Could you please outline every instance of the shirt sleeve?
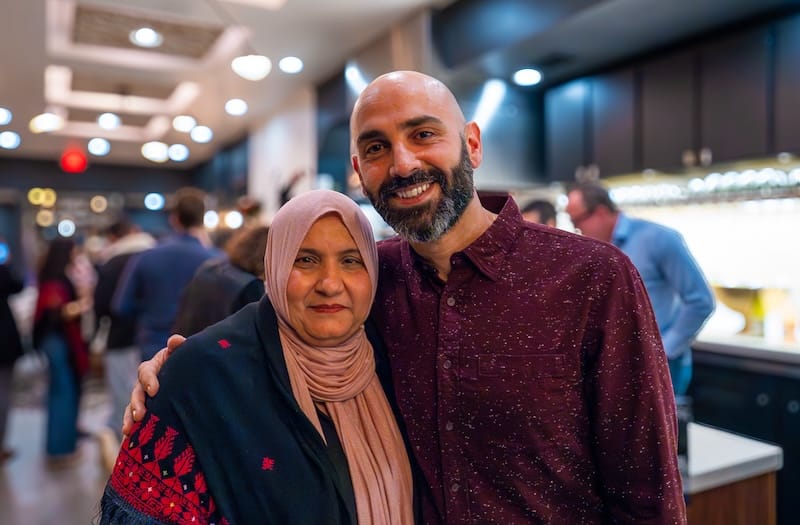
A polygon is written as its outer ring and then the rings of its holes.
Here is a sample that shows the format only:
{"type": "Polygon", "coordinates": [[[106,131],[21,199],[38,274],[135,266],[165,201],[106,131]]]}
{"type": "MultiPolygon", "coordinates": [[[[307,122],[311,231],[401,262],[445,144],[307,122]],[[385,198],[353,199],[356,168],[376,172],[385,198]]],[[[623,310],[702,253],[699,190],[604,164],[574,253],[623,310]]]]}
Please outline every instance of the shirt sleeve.
{"type": "Polygon", "coordinates": [[[714,309],[714,296],[701,270],[689,251],[683,239],[677,234],[666,236],[664,243],[659,243],[661,254],[659,258],[661,270],[665,279],[678,296],[681,303],[673,323],[662,332],[663,344],[668,358],[676,358],[688,349],[692,341],[714,309]]]}
{"type": "Polygon", "coordinates": [[[685,523],[686,512],[677,460],[677,431],[676,412],[667,362],[654,316],[641,278],[629,262],[619,257],[610,279],[595,301],[591,321],[594,340],[584,343],[589,350],[587,365],[587,394],[592,415],[592,435],[600,487],[610,523],[636,523],[642,525],[685,523]]]}

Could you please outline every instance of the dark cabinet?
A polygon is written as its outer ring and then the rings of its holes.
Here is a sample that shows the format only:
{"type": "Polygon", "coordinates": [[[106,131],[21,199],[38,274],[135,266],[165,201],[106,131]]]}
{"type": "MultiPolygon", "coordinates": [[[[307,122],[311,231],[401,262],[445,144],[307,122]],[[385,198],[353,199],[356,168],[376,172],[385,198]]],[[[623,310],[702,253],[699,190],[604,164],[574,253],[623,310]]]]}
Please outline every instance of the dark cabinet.
{"type": "Polygon", "coordinates": [[[795,523],[800,511],[800,500],[796,497],[800,488],[800,385],[800,371],[787,365],[778,366],[782,374],[761,371],[763,364],[744,358],[724,356],[695,351],[694,358],[694,371],[690,393],[693,400],[694,417],[696,421],[778,444],[783,449],[783,467],[777,474],[777,490],[778,524],[795,523]]]}
{"type": "Polygon", "coordinates": [[[641,166],[645,169],[669,169],[697,165],[698,132],[695,120],[697,112],[697,52],[690,50],[660,58],[642,65],[640,71],[641,87],[641,166]]]}
{"type": "Polygon", "coordinates": [[[763,156],[769,152],[769,65],[771,33],[769,26],[726,37],[704,45],[700,51],[700,122],[701,160],[709,156],[712,163],[763,156]]]}
{"type": "Polygon", "coordinates": [[[577,170],[583,169],[587,158],[587,142],[586,137],[588,105],[590,93],[589,81],[581,79],[558,86],[547,91],[544,98],[545,110],[545,147],[548,179],[555,181],[574,181],[577,170]]]}
{"type": "Polygon", "coordinates": [[[775,59],[775,91],[774,104],[775,126],[775,152],[789,152],[800,153],[800,15],[780,21],[776,26],[775,59]]]}
{"type": "Polygon", "coordinates": [[[635,168],[635,78],[633,69],[624,69],[591,78],[591,163],[599,169],[599,175],[604,176],[631,173],[635,168]]]}

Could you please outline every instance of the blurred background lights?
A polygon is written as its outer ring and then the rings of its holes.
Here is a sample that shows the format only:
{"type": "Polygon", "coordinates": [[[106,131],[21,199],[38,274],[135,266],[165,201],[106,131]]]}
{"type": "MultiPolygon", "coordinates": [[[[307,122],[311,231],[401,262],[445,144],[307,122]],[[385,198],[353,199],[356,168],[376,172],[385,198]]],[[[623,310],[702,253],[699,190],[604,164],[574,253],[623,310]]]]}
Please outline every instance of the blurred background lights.
{"type": "Polygon", "coordinates": [[[103,156],[107,155],[110,151],[110,144],[108,140],[101,138],[92,138],[88,143],[87,148],[89,152],[93,155],[98,156],[103,156]]]}
{"type": "Polygon", "coordinates": [[[104,196],[100,195],[94,195],[90,200],[89,205],[91,210],[95,213],[103,213],[107,209],[108,205],[108,201],[104,196]]]}
{"type": "Polygon", "coordinates": [[[225,214],[224,221],[226,226],[231,229],[237,229],[241,227],[243,223],[243,217],[241,213],[237,211],[232,211],[225,214]]]}
{"type": "Polygon", "coordinates": [[[215,229],[219,224],[219,216],[217,212],[213,210],[207,210],[204,215],[204,224],[206,228],[211,229],[215,229]]]}
{"type": "Polygon", "coordinates": [[[63,117],[52,112],[45,112],[32,118],[29,124],[29,129],[34,133],[42,133],[54,131],[60,129],[64,126],[64,119],[63,117]]]}
{"type": "Polygon", "coordinates": [[[168,161],[168,145],[159,141],[152,141],[144,144],[141,149],[142,155],[147,159],[154,162],[162,163],[168,161]]]}
{"type": "Polygon", "coordinates": [[[72,220],[68,219],[62,219],[58,224],[57,229],[59,234],[64,237],[71,237],[75,234],[76,230],[76,225],[72,220]]]}
{"type": "Polygon", "coordinates": [[[188,147],[183,144],[174,144],[168,147],[168,156],[172,161],[177,162],[182,162],[186,160],[189,156],[189,151],[188,147]]]}
{"type": "Polygon", "coordinates": [[[279,61],[279,67],[282,72],[289,74],[295,74],[300,72],[303,68],[303,64],[302,60],[297,57],[292,56],[288,56],[283,58],[279,61]]]}
{"type": "Polygon", "coordinates": [[[541,81],[542,77],[541,73],[538,70],[530,68],[527,68],[516,71],[513,75],[513,80],[517,85],[524,86],[530,86],[538,84],[541,81]]]}
{"type": "Polygon", "coordinates": [[[173,119],[172,123],[173,127],[176,131],[189,133],[195,126],[196,124],[196,119],[188,115],[178,115],[173,119]]]}
{"type": "Polygon", "coordinates": [[[0,146],[4,149],[15,149],[20,146],[21,141],[20,136],[16,132],[10,131],[4,131],[0,133],[0,146]]]}
{"type": "Polygon", "coordinates": [[[52,211],[53,210],[45,209],[37,211],[35,219],[37,225],[44,228],[48,227],[53,225],[54,219],[54,215],[52,211]]]}
{"type": "Polygon", "coordinates": [[[13,116],[12,112],[6,108],[0,106],[0,125],[5,125],[9,124],[12,120],[13,116]]]}
{"type": "Polygon", "coordinates": [[[119,116],[113,113],[107,112],[98,116],[97,121],[98,124],[102,129],[109,130],[117,129],[121,124],[121,120],[119,116]]]}
{"type": "Polygon", "coordinates": [[[207,143],[211,141],[213,137],[213,132],[209,127],[205,126],[196,126],[190,131],[190,136],[192,140],[198,143],[207,143]]]}
{"type": "Polygon", "coordinates": [[[149,210],[153,211],[157,211],[163,209],[165,204],[165,199],[163,195],[159,193],[148,193],[144,198],[143,202],[145,207],[149,210]]]}
{"type": "Polygon", "coordinates": [[[231,63],[231,67],[236,74],[245,79],[253,81],[257,81],[266,77],[271,72],[271,61],[267,56],[251,54],[235,57],[231,63]]]}
{"type": "Polygon", "coordinates": [[[248,107],[247,103],[243,100],[238,98],[228,100],[225,104],[225,111],[230,115],[235,116],[239,116],[243,115],[247,113],[248,107]]]}
{"type": "Polygon", "coordinates": [[[41,205],[43,197],[43,189],[38,187],[34,187],[29,190],[27,195],[28,201],[31,205],[37,206],[41,205]]]}
{"type": "Polygon", "coordinates": [[[149,27],[142,27],[130,32],[129,37],[130,41],[135,45],[146,48],[154,48],[160,46],[163,42],[163,37],[160,33],[149,27]]]}
{"type": "Polygon", "coordinates": [[[81,149],[69,147],[63,152],[60,159],[60,166],[62,170],[68,173],[79,173],[85,171],[88,165],[87,157],[81,149]]]}
{"type": "Polygon", "coordinates": [[[57,195],[54,189],[48,188],[43,188],[42,192],[40,205],[47,208],[51,208],[55,206],[57,199],[57,195]]]}

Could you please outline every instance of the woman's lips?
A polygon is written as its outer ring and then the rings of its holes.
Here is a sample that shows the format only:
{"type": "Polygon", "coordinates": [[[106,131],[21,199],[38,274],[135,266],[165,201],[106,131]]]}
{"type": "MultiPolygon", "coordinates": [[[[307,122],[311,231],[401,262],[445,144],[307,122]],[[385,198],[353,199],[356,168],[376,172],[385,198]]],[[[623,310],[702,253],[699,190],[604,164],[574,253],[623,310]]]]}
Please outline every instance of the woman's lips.
{"type": "Polygon", "coordinates": [[[346,307],[342,305],[337,304],[333,304],[329,305],[319,305],[311,306],[311,309],[318,313],[335,313],[346,309],[346,307]]]}

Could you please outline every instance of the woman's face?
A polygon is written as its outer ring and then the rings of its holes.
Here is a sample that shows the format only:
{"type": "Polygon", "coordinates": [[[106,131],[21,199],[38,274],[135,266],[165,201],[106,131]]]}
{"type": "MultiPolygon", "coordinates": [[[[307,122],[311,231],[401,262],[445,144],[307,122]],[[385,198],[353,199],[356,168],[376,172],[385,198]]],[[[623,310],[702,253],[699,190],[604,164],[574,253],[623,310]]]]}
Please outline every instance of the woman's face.
{"type": "Polygon", "coordinates": [[[368,315],[371,305],[371,281],[360,253],[355,242],[339,217],[333,213],[322,217],[313,224],[301,244],[287,282],[288,321],[305,342],[320,346],[334,346],[342,342],[358,331],[368,315]]]}

